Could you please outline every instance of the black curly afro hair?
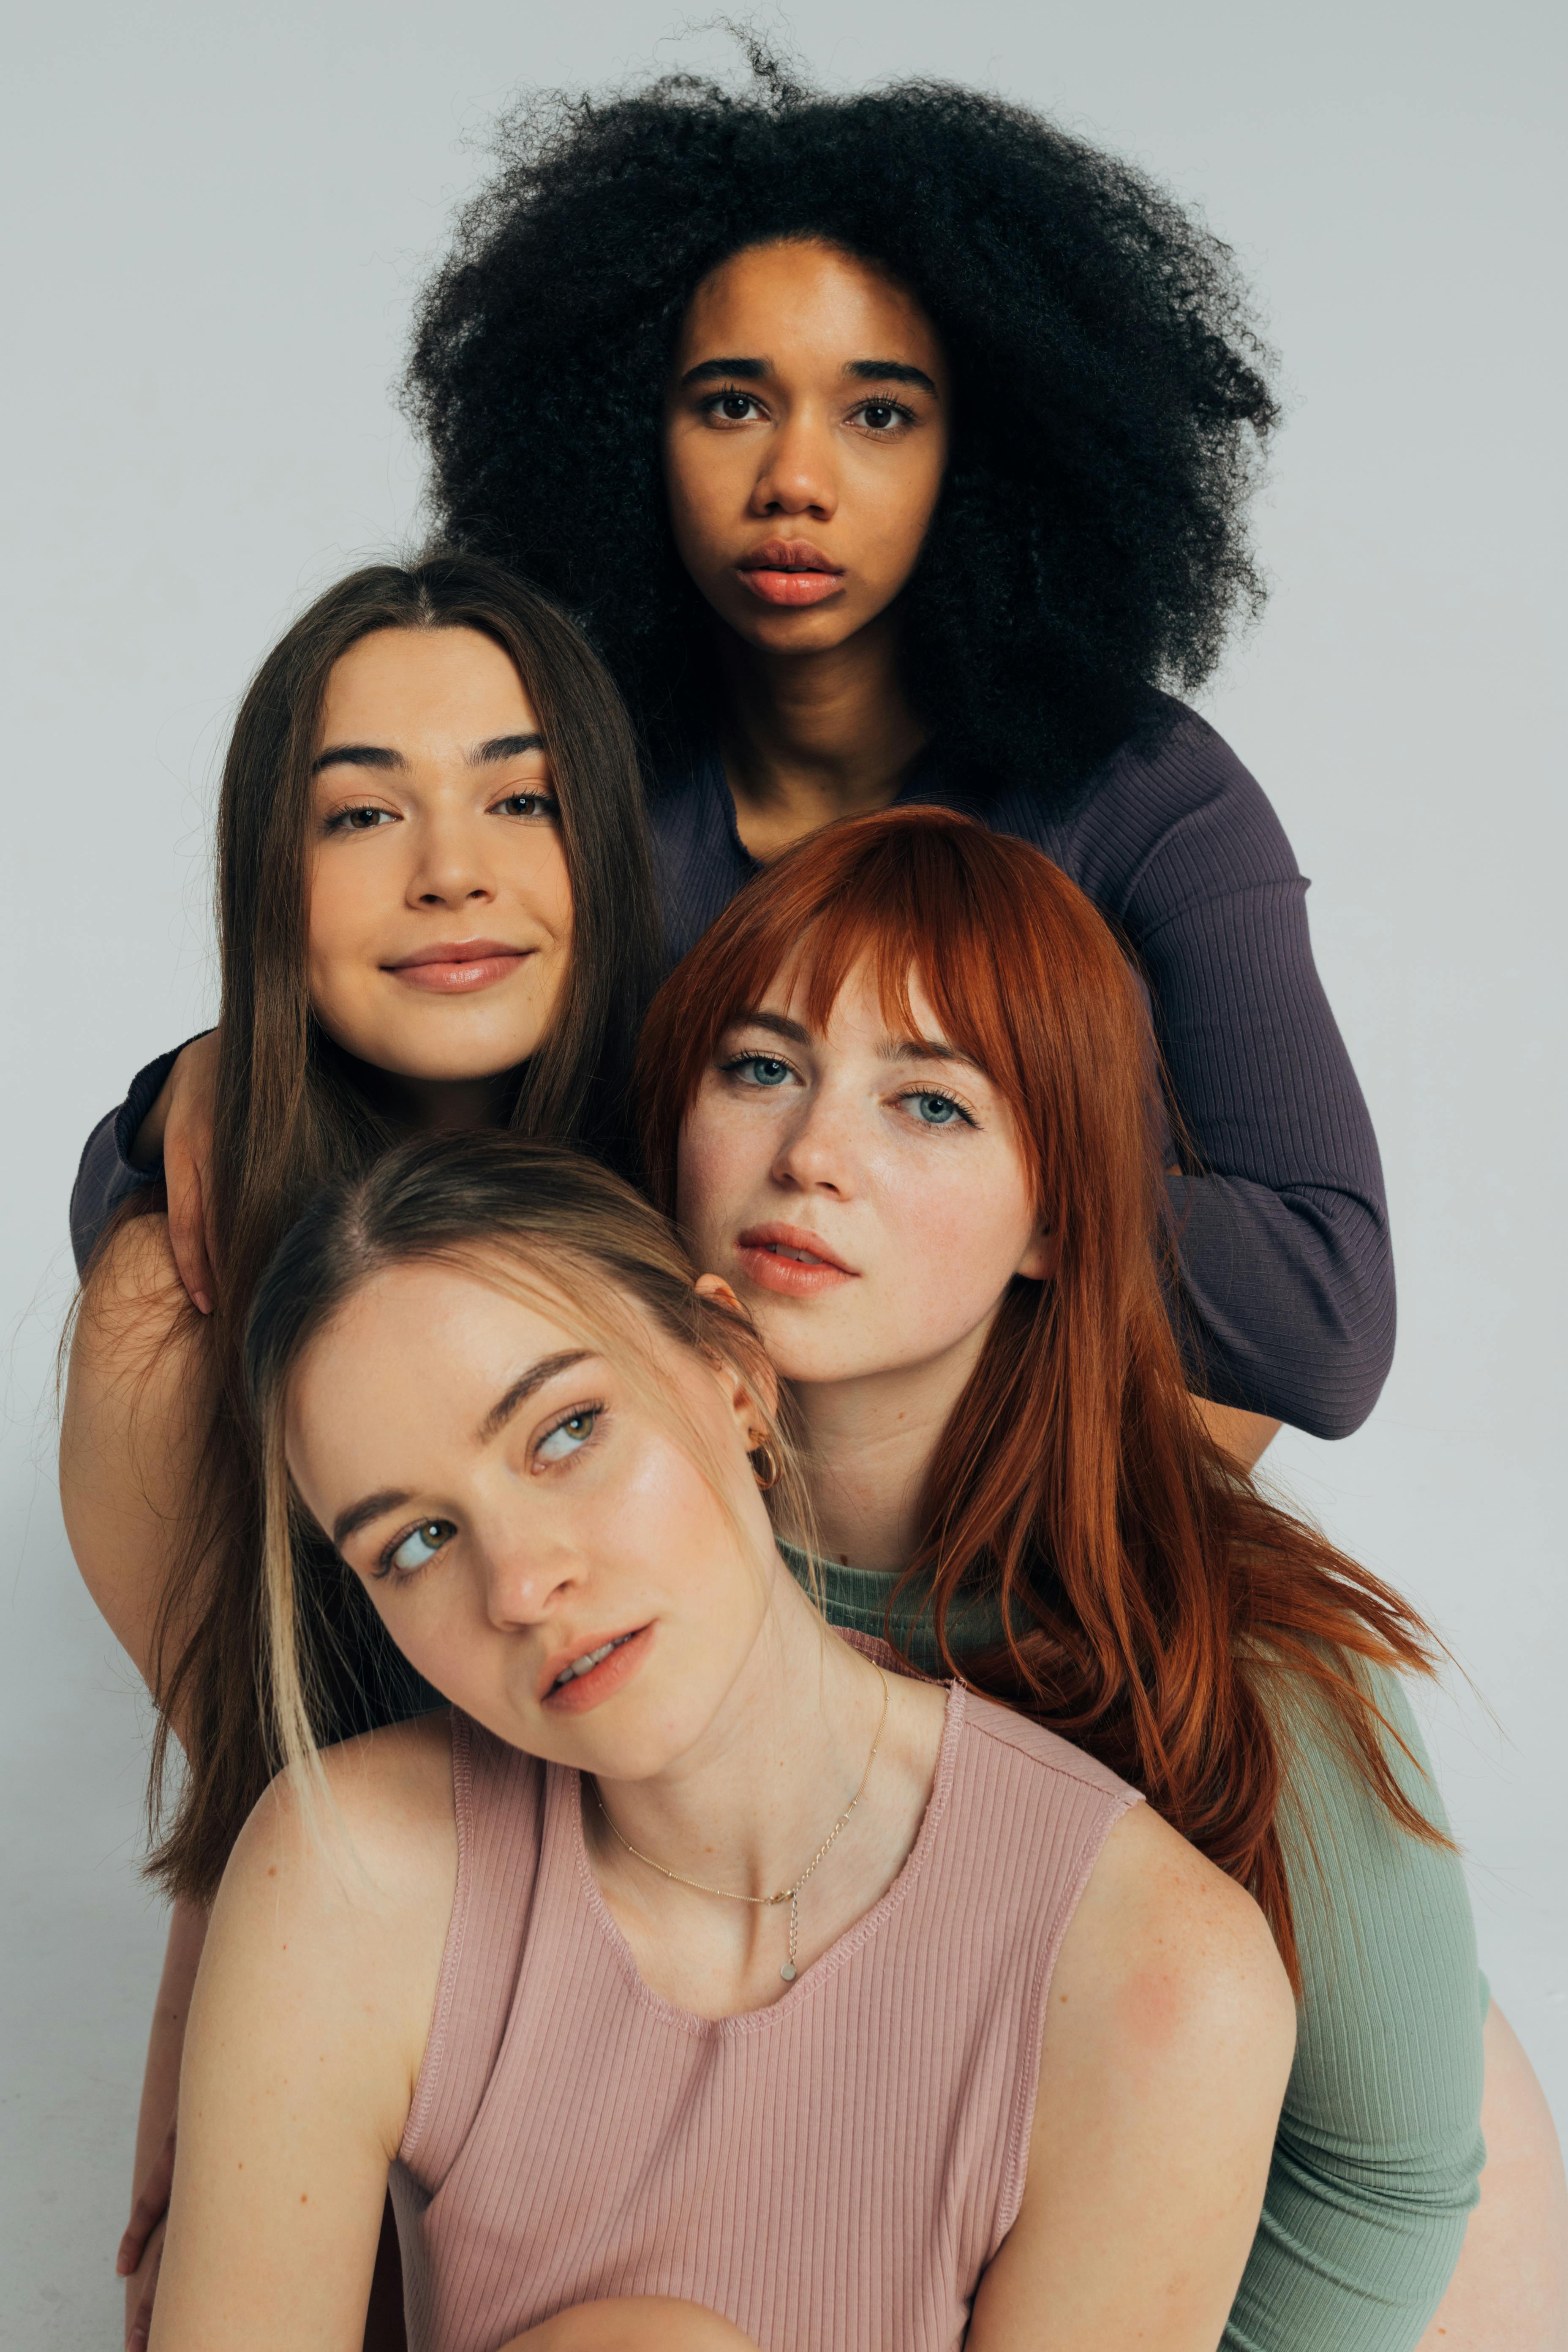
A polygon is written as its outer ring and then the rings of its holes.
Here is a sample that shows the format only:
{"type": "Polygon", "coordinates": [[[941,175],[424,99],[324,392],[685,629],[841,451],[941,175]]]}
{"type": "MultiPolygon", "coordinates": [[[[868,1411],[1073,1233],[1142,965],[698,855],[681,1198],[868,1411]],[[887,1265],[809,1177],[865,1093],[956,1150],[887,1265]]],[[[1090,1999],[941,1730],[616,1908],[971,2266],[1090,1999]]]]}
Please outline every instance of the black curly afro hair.
{"type": "Polygon", "coordinates": [[[952,768],[980,790],[1004,777],[1070,790],[1166,689],[1191,690],[1213,667],[1231,618],[1258,609],[1263,591],[1245,539],[1245,505],[1258,446],[1278,415],[1230,251],[1140,173],[1024,109],[956,87],[922,82],[837,98],[805,88],[752,43],[753,84],[741,96],[683,74],[611,98],[534,98],[501,126],[499,171],[462,218],[455,248],[425,292],[416,322],[407,400],[434,455],[434,498],[445,539],[504,556],[576,613],[616,673],[657,765],[701,736],[710,678],[701,603],[677,556],[667,520],[659,449],[662,395],[684,306],[705,276],[737,249],[786,236],[823,238],[875,263],[914,292],[942,338],[956,392],[951,464],[921,560],[903,595],[901,643],[910,695],[952,768]]]}

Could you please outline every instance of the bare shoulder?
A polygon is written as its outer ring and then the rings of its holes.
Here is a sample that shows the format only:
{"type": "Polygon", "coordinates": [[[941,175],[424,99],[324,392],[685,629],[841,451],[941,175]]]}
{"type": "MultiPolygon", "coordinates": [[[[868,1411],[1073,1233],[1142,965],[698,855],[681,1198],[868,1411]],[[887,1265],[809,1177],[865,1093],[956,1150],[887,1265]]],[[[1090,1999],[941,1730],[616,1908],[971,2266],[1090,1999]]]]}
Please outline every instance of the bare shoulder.
{"type": "Polygon", "coordinates": [[[422,1916],[433,1905],[444,1915],[449,1909],[457,1866],[450,1721],[444,1708],[323,1750],[318,1776],[280,1773],[259,1800],[236,1844],[223,1884],[238,1898],[260,1891],[271,1901],[284,1892],[311,1909],[336,1912],[345,1904],[367,1921],[384,1920],[389,1909],[422,1916]]]}
{"type": "Polygon", "coordinates": [[[1157,2063],[1162,2053],[1178,2064],[1193,2051],[1245,2044],[1265,2061],[1293,2047],[1296,2007],[1268,1925],[1252,1897],[1143,1803],[1123,1814],[1106,1841],[1067,1933],[1053,1979],[1046,2041],[1069,2011],[1157,2063]]]}
{"type": "Polygon", "coordinates": [[[319,1776],[279,1775],[258,1803],[236,1843],[219,1889],[202,1968],[205,1998],[221,2032],[248,2019],[253,2032],[272,2034],[284,2056],[302,2021],[336,2042],[365,2036],[364,2063],[390,2097],[395,2140],[423,2053],[439,1980],[458,1878],[448,1720],[438,1714],[367,1736],[324,1753],[319,1776]]]}

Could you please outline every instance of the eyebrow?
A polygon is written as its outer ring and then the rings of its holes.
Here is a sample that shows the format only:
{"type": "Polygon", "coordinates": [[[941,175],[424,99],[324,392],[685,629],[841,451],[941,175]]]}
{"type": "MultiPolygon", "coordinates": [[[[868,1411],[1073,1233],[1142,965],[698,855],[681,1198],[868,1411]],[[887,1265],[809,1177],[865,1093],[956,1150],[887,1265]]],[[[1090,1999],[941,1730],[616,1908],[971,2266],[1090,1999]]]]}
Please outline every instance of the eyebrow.
{"type": "Polygon", "coordinates": [[[879,360],[864,360],[847,363],[843,373],[858,380],[880,380],[904,383],[925,391],[933,397],[939,397],[937,385],[931,377],[923,371],[909,363],[879,360]]]}
{"type": "MultiPolygon", "coordinates": [[[[927,373],[909,363],[874,359],[847,362],[841,373],[856,381],[889,381],[908,384],[939,398],[937,384],[927,373]]],[[[725,377],[759,381],[771,373],[771,362],[761,357],[710,358],[696,363],[681,378],[682,388],[725,377]]]]}
{"type": "MultiPolygon", "coordinates": [[[[490,1441],[530,1397],[561,1372],[585,1360],[587,1350],[564,1350],[539,1360],[510,1385],[481,1423],[478,1433],[480,1444],[490,1441]]],[[[341,1512],[331,1524],[331,1539],[338,1551],[356,1534],[372,1522],[406,1505],[412,1498],[410,1489],[382,1489],[363,1497],[341,1512]]]]}
{"type": "Polygon", "coordinates": [[[781,1014],[752,1008],[742,1008],[737,1012],[725,1025],[726,1031],[742,1027],[756,1027],[791,1042],[804,1045],[812,1043],[812,1034],[805,1026],[781,1014]]]}
{"type": "MultiPolygon", "coordinates": [[[[962,1065],[985,1076],[983,1066],[973,1056],[942,1040],[920,1037],[895,1039],[889,1036],[879,1050],[881,1060],[898,1063],[931,1061],[962,1065]]],[[[753,1026],[801,1045],[812,1044],[812,1034],[805,1026],[780,1013],[746,1008],[737,1013],[726,1025],[726,1031],[753,1026]]]]}
{"type": "Polygon", "coordinates": [[[412,1498],[408,1490],[379,1490],[347,1507],[334,1519],[331,1531],[331,1541],[340,1552],[348,1540],[368,1524],[407,1503],[412,1498]]]}
{"type": "Polygon", "coordinates": [[[910,1038],[894,1042],[890,1037],[881,1048],[882,1058],[894,1062],[917,1062],[929,1061],[961,1065],[985,1076],[982,1065],[963,1051],[940,1039],[910,1038]]]}
{"type": "MultiPolygon", "coordinates": [[[[331,765],[342,764],[384,771],[405,770],[409,764],[401,753],[390,747],[352,743],[327,747],[312,762],[312,776],[331,765]]],[[[491,764],[545,749],[543,736],[536,731],[494,737],[472,748],[466,755],[469,766],[491,764]]]]}
{"type": "Polygon", "coordinates": [[[510,1386],[479,1427],[478,1436],[481,1444],[493,1439],[525,1402],[560,1373],[586,1360],[587,1349],[564,1350],[540,1360],[510,1386]]]}

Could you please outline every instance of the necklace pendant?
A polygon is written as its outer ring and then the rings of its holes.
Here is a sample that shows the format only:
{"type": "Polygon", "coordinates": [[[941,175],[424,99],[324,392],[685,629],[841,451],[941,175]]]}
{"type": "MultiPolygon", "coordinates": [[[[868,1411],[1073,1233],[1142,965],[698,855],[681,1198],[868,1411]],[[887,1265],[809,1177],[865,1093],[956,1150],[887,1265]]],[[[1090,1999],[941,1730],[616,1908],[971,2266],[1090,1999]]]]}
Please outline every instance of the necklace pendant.
{"type": "Polygon", "coordinates": [[[780,1972],[781,1978],[787,1982],[795,1981],[797,1971],[793,1962],[787,1959],[781,1968],[780,1972]]]}

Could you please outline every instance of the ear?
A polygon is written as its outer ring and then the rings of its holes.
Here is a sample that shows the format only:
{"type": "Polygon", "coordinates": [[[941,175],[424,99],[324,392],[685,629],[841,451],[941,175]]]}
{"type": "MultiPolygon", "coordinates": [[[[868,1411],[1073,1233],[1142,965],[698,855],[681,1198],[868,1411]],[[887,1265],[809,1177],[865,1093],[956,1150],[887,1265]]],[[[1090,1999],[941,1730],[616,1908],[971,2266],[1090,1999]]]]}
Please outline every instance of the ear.
{"type": "Polygon", "coordinates": [[[1059,1265],[1060,1251],[1060,1237],[1043,1226],[1037,1228],[1031,1238],[1016,1270],[1019,1276],[1043,1282],[1054,1276],[1059,1265]]]}
{"type": "MultiPolygon", "coordinates": [[[[720,1357],[713,1367],[738,1421],[742,1424],[748,1452],[763,1443],[766,1430],[759,1426],[759,1401],[770,1418],[777,1412],[778,1381],[759,1343],[754,1381],[747,1381],[730,1360],[720,1357]],[[760,1400],[755,1391],[762,1390],[760,1400]]],[[[731,1309],[744,1318],[744,1310],[730,1285],[718,1275],[702,1274],[693,1285],[697,1296],[731,1309]]]]}

